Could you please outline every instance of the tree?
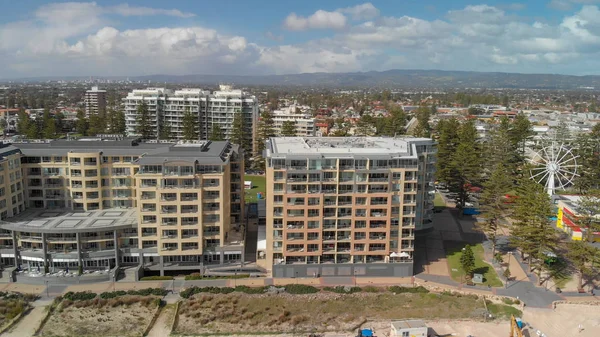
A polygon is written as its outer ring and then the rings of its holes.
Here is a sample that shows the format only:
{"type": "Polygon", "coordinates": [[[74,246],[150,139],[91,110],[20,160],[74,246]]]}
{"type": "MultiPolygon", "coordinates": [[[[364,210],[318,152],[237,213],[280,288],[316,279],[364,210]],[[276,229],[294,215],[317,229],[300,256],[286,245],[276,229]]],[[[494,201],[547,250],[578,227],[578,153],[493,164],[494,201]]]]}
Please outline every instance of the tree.
{"type": "Polygon", "coordinates": [[[96,114],[92,114],[89,118],[89,128],[88,126],[87,134],[93,136],[104,133],[106,130],[106,119],[101,117],[101,116],[96,114]]]}
{"type": "Polygon", "coordinates": [[[161,127],[159,134],[159,139],[162,140],[169,140],[173,138],[172,133],[172,129],[170,124],[165,121],[164,121],[161,127]]]}
{"type": "Polygon", "coordinates": [[[585,194],[587,191],[595,189],[600,189],[600,124],[596,124],[593,128],[591,133],[579,135],[576,141],[577,146],[574,150],[579,157],[578,162],[581,166],[578,170],[579,176],[576,177],[575,184],[578,188],[581,194],[585,194]]]}
{"type": "Polygon", "coordinates": [[[491,243],[492,243],[492,256],[495,256],[496,252],[497,238],[497,232],[500,225],[500,221],[504,215],[504,194],[511,189],[512,185],[509,174],[503,164],[498,164],[487,181],[483,185],[483,191],[480,200],[481,217],[485,221],[479,222],[491,243]]]}
{"type": "Polygon", "coordinates": [[[583,289],[583,280],[585,276],[591,274],[591,265],[595,262],[599,261],[600,255],[600,250],[594,247],[588,243],[583,241],[571,241],[567,243],[567,257],[570,259],[578,274],[578,289],[583,289]]]}
{"type": "Polygon", "coordinates": [[[296,136],[296,122],[294,121],[284,121],[281,128],[280,135],[284,137],[292,137],[296,136]]]}
{"type": "Polygon", "coordinates": [[[422,137],[429,138],[431,135],[431,128],[429,122],[431,110],[425,106],[420,106],[417,110],[415,115],[417,119],[417,125],[413,132],[413,136],[418,137],[422,137]]]}
{"type": "Polygon", "coordinates": [[[264,170],[265,166],[265,162],[263,156],[263,152],[265,148],[265,144],[266,140],[270,138],[275,136],[273,116],[271,110],[266,109],[261,112],[257,127],[256,137],[255,142],[255,152],[253,160],[253,164],[256,169],[264,170]]]}
{"type": "Polygon", "coordinates": [[[182,135],[184,140],[198,140],[198,134],[196,126],[197,122],[196,118],[192,112],[188,108],[184,114],[182,122],[183,124],[182,135]]]}
{"type": "Polygon", "coordinates": [[[123,111],[119,107],[115,108],[115,107],[111,105],[108,110],[108,116],[107,114],[108,124],[108,129],[110,133],[115,134],[124,134],[126,130],[125,115],[123,111]]]}
{"type": "Polygon", "coordinates": [[[51,139],[56,138],[56,125],[55,121],[50,114],[50,113],[47,108],[44,112],[42,120],[43,129],[42,130],[42,135],[44,139],[51,139]]]}
{"type": "Polygon", "coordinates": [[[143,100],[137,107],[137,120],[136,133],[144,140],[153,138],[154,134],[151,117],[148,107],[147,103],[143,100]]]}
{"type": "Polygon", "coordinates": [[[475,268],[475,259],[473,251],[470,245],[467,245],[463,248],[462,253],[460,259],[460,263],[463,270],[468,279],[470,279],[475,268]]]}
{"type": "Polygon", "coordinates": [[[450,168],[449,172],[450,174],[448,183],[449,185],[449,190],[457,195],[456,201],[458,206],[462,209],[465,205],[469,198],[469,192],[471,187],[479,183],[481,171],[480,150],[477,141],[477,132],[473,121],[469,120],[461,125],[458,137],[458,142],[456,150],[449,163],[450,168]]]}
{"type": "Polygon", "coordinates": [[[460,124],[457,119],[453,118],[448,120],[440,120],[437,125],[438,141],[438,151],[436,165],[436,179],[447,184],[451,180],[452,160],[458,144],[459,138],[458,132],[460,128],[460,124]]]}
{"type": "Polygon", "coordinates": [[[209,138],[212,141],[221,141],[225,140],[225,137],[223,132],[219,125],[219,124],[214,123],[211,130],[211,134],[209,138]]]}
{"type": "Polygon", "coordinates": [[[372,116],[365,114],[358,120],[356,124],[355,135],[358,136],[373,136],[376,132],[372,131],[375,129],[375,120],[372,116]]]}
{"type": "Polygon", "coordinates": [[[551,201],[543,186],[526,177],[522,177],[517,188],[517,196],[512,217],[515,221],[511,230],[511,244],[519,249],[523,258],[528,255],[527,260],[531,270],[535,270],[541,285],[541,271],[545,266],[544,261],[547,254],[556,251],[558,240],[555,230],[548,222],[548,218],[553,215],[551,201]]]}
{"type": "Polygon", "coordinates": [[[600,213],[600,191],[596,190],[592,190],[586,195],[581,197],[578,202],[578,224],[585,229],[584,236],[584,240],[590,242],[590,243],[594,241],[594,233],[600,231],[600,222],[597,217],[600,213]]]}
{"type": "Polygon", "coordinates": [[[31,120],[29,114],[28,114],[21,108],[18,113],[17,133],[21,135],[26,135],[30,125],[32,121],[31,120]]]}
{"type": "Polygon", "coordinates": [[[4,119],[0,119],[0,128],[5,129],[8,125],[7,121],[4,119]]]}
{"type": "Polygon", "coordinates": [[[231,143],[239,145],[241,148],[245,149],[247,145],[245,143],[245,137],[244,133],[245,127],[242,113],[235,113],[234,116],[230,138],[231,143]]]}
{"type": "Polygon", "coordinates": [[[89,126],[88,121],[85,115],[85,111],[81,108],[79,108],[76,115],[77,120],[76,125],[76,132],[83,136],[87,136],[89,126]]]}
{"type": "Polygon", "coordinates": [[[504,270],[503,275],[506,279],[508,281],[510,279],[511,275],[510,268],[508,267],[504,270]]]}
{"type": "Polygon", "coordinates": [[[33,120],[28,123],[28,126],[25,134],[27,139],[37,139],[41,138],[40,127],[38,120],[33,120]]]}
{"type": "Polygon", "coordinates": [[[382,119],[383,126],[377,129],[380,130],[382,135],[392,137],[397,135],[401,135],[405,133],[406,121],[406,116],[404,112],[401,108],[397,106],[393,106],[390,110],[388,117],[382,119]]]}

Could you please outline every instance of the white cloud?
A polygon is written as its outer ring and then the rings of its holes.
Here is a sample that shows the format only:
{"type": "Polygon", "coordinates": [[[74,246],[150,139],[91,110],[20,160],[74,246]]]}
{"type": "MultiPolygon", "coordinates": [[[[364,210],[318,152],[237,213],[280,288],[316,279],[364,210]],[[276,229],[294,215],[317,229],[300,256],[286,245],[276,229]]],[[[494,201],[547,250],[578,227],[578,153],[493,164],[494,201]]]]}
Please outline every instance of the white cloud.
{"type": "Polygon", "coordinates": [[[115,6],[107,8],[108,12],[113,13],[124,16],[152,16],[161,15],[178,17],[183,18],[188,18],[196,16],[192,13],[183,12],[177,9],[159,9],[146,7],[132,6],[125,4],[122,4],[115,6]]]}
{"type": "Polygon", "coordinates": [[[308,17],[299,16],[292,12],[284,21],[283,26],[286,29],[294,31],[300,31],[310,29],[343,29],[346,25],[346,18],[343,14],[336,12],[330,12],[322,10],[315,11],[315,13],[308,17]]]}
{"type": "Polygon", "coordinates": [[[338,12],[350,15],[353,20],[369,20],[379,16],[380,12],[373,4],[369,2],[369,3],[360,4],[353,7],[341,8],[337,10],[338,12]]]}

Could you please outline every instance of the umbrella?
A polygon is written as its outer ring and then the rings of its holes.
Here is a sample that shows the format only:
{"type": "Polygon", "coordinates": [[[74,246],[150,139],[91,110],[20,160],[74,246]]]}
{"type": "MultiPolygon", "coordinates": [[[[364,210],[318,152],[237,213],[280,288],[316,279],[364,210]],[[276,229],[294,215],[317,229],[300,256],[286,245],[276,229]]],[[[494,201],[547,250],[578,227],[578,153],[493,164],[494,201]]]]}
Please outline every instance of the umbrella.
{"type": "Polygon", "coordinates": [[[399,255],[399,257],[410,257],[410,256],[409,254],[405,252],[401,252],[399,255]]]}

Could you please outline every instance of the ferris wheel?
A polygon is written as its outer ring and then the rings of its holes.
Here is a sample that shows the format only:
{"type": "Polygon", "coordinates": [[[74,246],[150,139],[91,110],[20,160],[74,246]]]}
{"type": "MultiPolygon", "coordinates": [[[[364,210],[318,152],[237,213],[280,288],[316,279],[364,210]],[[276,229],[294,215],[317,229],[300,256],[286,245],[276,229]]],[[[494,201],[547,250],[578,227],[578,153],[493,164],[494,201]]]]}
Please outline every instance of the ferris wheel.
{"type": "Polygon", "coordinates": [[[577,161],[577,157],[570,148],[556,141],[552,141],[536,151],[531,151],[528,161],[533,165],[530,171],[530,177],[538,183],[544,184],[548,194],[552,196],[557,188],[564,189],[572,185],[575,177],[579,176],[577,172],[578,166],[577,161]]]}

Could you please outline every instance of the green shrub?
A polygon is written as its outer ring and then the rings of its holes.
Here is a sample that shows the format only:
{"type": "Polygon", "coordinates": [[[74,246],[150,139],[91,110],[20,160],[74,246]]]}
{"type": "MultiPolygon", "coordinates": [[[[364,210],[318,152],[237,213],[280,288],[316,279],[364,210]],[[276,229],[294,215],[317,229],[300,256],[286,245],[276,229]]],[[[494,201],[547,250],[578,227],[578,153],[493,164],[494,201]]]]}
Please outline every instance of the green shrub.
{"type": "Polygon", "coordinates": [[[236,291],[236,289],[229,287],[198,287],[194,286],[189,288],[188,288],[180,292],[180,296],[187,299],[195,294],[201,293],[222,294],[227,294],[236,291]]]}
{"type": "Polygon", "coordinates": [[[429,293],[429,290],[422,286],[414,287],[393,286],[392,287],[391,285],[388,289],[389,291],[397,294],[402,293],[429,293]]]}
{"type": "Polygon", "coordinates": [[[99,294],[100,298],[105,299],[110,299],[127,295],[142,296],[164,296],[168,294],[168,290],[161,288],[144,288],[146,289],[124,291],[122,290],[111,292],[106,292],[99,294]]]}
{"type": "Polygon", "coordinates": [[[373,286],[366,286],[362,288],[363,293],[364,292],[371,293],[377,293],[381,291],[381,289],[377,287],[373,286]]]}
{"type": "Polygon", "coordinates": [[[324,291],[328,291],[337,293],[346,294],[350,294],[360,292],[363,290],[359,287],[352,287],[348,288],[345,286],[336,286],[334,287],[327,287],[323,288],[324,291]]]}
{"type": "Polygon", "coordinates": [[[242,292],[248,294],[261,294],[265,292],[266,288],[267,287],[250,287],[242,285],[243,286],[236,286],[235,289],[236,292],[242,292]]]}
{"type": "Polygon", "coordinates": [[[295,284],[289,284],[284,286],[284,288],[287,293],[294,294],[311,294],[319,292],[319,289],[309,285],[295,284]]]}
{"type": "Polygon", "coordinates": [[[512,314],[516,317],[521,317],[523,313],[519,310],[513,307],[508,305],[500,304],[493,303],[486,301],[488,310],[493,316],[501,318],[510,318],[512,314]]]}
{"type": "Polygon", "coordinates": [[[140,278],[140,281],[148,281],[165,280],[173,280],[173,277],[171,276],[147,276],[149,277],[144,277],[140,278]]]}
{"type": "Polygon", "coordinates": [[[88,292],[68,292],[62,296],[64,297],[62,298],[72,301],[81,301],[90,300],[94,299],[97,295],[96,293],[88,292]]]}

